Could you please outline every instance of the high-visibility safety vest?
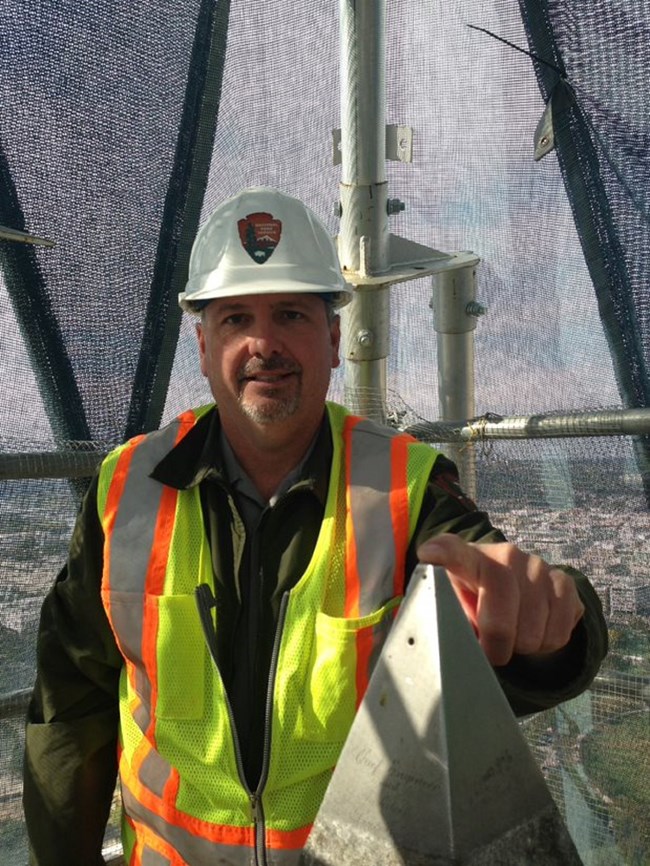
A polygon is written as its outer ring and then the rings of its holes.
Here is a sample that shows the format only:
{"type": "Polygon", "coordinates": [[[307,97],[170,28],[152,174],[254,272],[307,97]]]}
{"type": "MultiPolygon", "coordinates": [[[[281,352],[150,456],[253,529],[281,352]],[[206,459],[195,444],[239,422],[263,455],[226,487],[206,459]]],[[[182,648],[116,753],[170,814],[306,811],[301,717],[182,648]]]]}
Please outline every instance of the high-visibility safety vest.
{"type": "Polygon", "coordinates": [[[191,410],[160,431],[133,439],[110,454],[101,467],[98,506],[106,538],[102,599],[125,663],[120,680],[120,741],[119,768],[124,810],[123,833],[126,861],[131,866],[175,866],[201,864],[228,866],[296,866],[377,657],[403,595],[405,557],[437,451],[406,436],[348,414],[342,407],[328,403],[334,450],[324,517],[310,565],[282,602],[269,681],[263,767],[257,791],[246,786],[229,704],[221,677],[209,649],[210,631],[219,629],[219,611],[197,603],[199,585],[214,586],[208,538],[205,531],[198,485],[180,491],[149,478],[149,473],[210,407],[191,410]]]}

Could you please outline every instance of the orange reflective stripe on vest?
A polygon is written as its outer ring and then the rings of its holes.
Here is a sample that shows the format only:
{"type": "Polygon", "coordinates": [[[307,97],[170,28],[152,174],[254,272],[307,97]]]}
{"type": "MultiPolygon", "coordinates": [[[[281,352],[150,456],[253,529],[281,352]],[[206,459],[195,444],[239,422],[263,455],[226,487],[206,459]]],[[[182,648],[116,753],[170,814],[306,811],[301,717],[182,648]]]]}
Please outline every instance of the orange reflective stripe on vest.
{"type": "Polygon", "coordinates": [[[178,491],[165,487],[150,479],[141,477],[140,464],[150,465],[152,457],[160,459],[181,439],[195,421],[195,413],[187,412],[171,425],[148,437],[135,437],[120,453],[108,492],[104,522],[105,536],[112,541],[106,547],[102,593],[104,600],[113,590],[113,574],[119,575],[119,585],[115,587],[115,593],[123,593],[121,605],[117,596],[106,609],[121,652],[127,661],[127,673],[137,693],[143,697],[143,701],[132,710],[141,729],[146,733],[156,720],[151,711],[155,711],[156,696],[155,655],[152,651],[157,627],[155,613],[145,602],[150,583],[159,588],[166,569],[166,557],[169,531],[178,491]],[[148,494],[150,498],[147,508],[142,507],[143,497],[148,494]],[[139,448],[146,440],[148,455],[139,448]],[[145,575],[145,587],[141,582],[145,575]]]}
{"type": "MultiPolygon", "coordinates": [[[[408,518],[407,447],[415,439],[405,435],[393,436],[390,441],[390,460],[386,460],[386,438],[375,435],[375,427],[370,421],[349,415],[345,421],[343,435],[346,451],[347,540],[346,559],[346,590],[345,617],[359,617],[367,614],[376,608],[377,599],[403,595],[405,583],[404,567],[408,542],[408,518]],[[367,531],[367,525],[374,527],[372,534],[367,531]]],[[[357,635],[357,708],[366,691],[370,674],[386,635],[386,622],[377,626],[360,630],[357,635]]]]}

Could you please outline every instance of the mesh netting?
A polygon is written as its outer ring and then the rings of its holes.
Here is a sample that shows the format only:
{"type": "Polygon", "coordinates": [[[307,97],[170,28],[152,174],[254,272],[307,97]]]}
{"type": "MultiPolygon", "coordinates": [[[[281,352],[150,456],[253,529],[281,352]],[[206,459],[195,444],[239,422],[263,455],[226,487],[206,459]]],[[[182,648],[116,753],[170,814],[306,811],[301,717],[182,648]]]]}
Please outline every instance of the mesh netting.
{"type": "MultiPolygon", "coordinates": [[[[337,232],[334,209],[341,169],[332,163],[331,130],[339,126],[337,4],[316,0],[298,4],[149,0],[145,3],[0,0],[2,63],[0,114],[0,222],[57,241],[53,251],[0,241],[4,276],[0,282],[0,452],[101,452],[127,435],[210,398],[198,371],[192,320],[178,318],[175,303],[195,226],[217,203],[246,185],[269,184],[302,198],[337,232]]],[[[410,125],[414,132],[414,162],[388,164],[389,193],[404,200],[407,210],[392,219],[392,232],[443,251],[471,250],[479,256],[479,299],[489,310],[476,329],[476,412],[508,415],[649,405],[648,210],[648,95],[650,91],[649,2],[468,0],[433,4],[414,0],[387,6],[387,122],[410,125]],[[557,150],[533,162],[533,133],[559,73],[466,25],[481,26],[546,59],[564,74],[576,101],[555,106],[557,150]]],[[[525,722],[526,729],[586,864],[647,864],[650,854],[648,831],[650,602],[650,543],[644,490],[650,490],[647,456],[636,440],[611,438],[481,443],[477,449],[477,498],[512,539],[554,561],[578,565],[594,578],[609,617],[612,650],[593,689],[578,701],[525,722]]],[[[0,480],[0,696],[0,860],[17,864],[27,860],[19,799],[24,702],[34,676],[34,643],[40,600],[62,563],[84,481],[0,480]]],[[[402,427],[440,415],[430,280],[417,280],[391,289],[391,349],[387,364],[389,419],[402,427]]],[[[342,372],[336,371],[331,396],[344,398],[342,372]]]]}
{"type": "Polygon", "coordinates": [[[478,459],[479,499],[510,538],[555,563],[574,565],[589,574],[600,595],[610,627],[611,650],[592,689],[575,700],[528,720],[524,727],[585,864],[645,864],[650,851],[649,798],[646,780],[650,769],[650,539],[646,504],[630,441],[620,438],[491,444],[478,459]]]}

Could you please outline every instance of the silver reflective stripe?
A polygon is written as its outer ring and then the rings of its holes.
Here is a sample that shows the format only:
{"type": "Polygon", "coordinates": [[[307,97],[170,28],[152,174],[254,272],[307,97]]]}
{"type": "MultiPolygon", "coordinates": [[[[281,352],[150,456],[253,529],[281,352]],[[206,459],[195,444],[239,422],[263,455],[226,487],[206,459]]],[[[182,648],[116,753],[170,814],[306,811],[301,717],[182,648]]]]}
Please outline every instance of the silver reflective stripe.
{"type": "Polygon", "coordinates": [[[302,849],[294,850],[283,850],[275,849],[273,850],[267,849],[267,862],[268,866],[297,866],[300,862],[300,857],[302,853],[302,849]]]}
{"type": "Polygon", "coordinates": [[[359,615],[363,616],[376,610],[378,598],[387,600],[395,594],[393,584],[396,559],[395,542],[390,509],[391,474],[392,462],[390,458],[391,442],[395,434],[376,425],[371,421],[363,420],[354,427],[351,436],[351,474],[350,505],[357,552],[357,565],[360,581],[359,615]]]}
{"type": "Polygon", "coordinates": [[[254,848],[247,846],[236,846],[211,842],[167,822],[159,815],[147,809],[133,796],[126,786],[122,787],[123,802],[126,813],[133,819],[149,827],[171,846],[189,866],[200,866],[205,863],[214,866],[255,866],[254,848]]]}
{"type": "Polygon", "coordinates": [[[141,861],[142,866],[171,866],[171,860],[165,856],[149,848],[145,848],[143,851],[141,861]]]}
{"type": "MultiPolygon", "coordinates": [[[[368,663],[368,676],[373,671],[384,645],[389,632],[393,624],[393,616],[391,615],[383,619],[373,627],[372,634],[372,649],[368,663]]],[[[397,613],[398,608],[396,607],[393,614],[397,613]]]]}
{"type": "Polygon", "coordinates": [[[147,755],[142,762],[138,775],[140,780],[148,789],[162,799],[165,785],[171,776],[172,771],[169,763],[163,759],[158,752],[152,750],[147,755]]]}
{"type": "Polygon", "coordinates": [[[111,538],[110,563],[111,618],[122,646],[135,665],[136,671],[135,688],[144,702],[137,712],[136,720],[141,730],[146,731],[150,722],[151,684],[147,677],[142,658],[142,648],[144,617],[144,593],[146,577],[163,487],[160,483],[148,477],[155,466],[171,449],[175,442],[179,425],[178,421],[150,435],[135,447],[122,495],[119,501],[111,538]]]}
{"type": "Polygon", "coordinates": [[[126,592],[142,592],[154,538],[157,516],[164,485],[148,477],[155,466],[174,446],[180,423],[176,422],[150,435],[135,448],[122,495],[120,499],[114,525],[111,549],[111,588],[126,592]]]}
{"type": "MultiPolygon", "coordinates": [[[[133,712],[133,718],[140,729],[144,734],[148,729],[151,722],[150,703],[146,707],[144,704],[140,704],[133,712]]],[[[142,673],[142,679],[145,680],[145,675],[142,673]]]]}

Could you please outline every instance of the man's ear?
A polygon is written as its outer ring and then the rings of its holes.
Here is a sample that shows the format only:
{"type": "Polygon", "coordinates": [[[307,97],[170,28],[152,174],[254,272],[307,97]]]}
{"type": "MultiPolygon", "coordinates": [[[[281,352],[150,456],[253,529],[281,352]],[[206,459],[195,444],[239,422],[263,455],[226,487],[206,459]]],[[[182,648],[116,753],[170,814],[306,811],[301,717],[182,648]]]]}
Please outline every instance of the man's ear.
{"type": "Polygon", "coordinates": [[[332,346],[332,361],[331,365],[332,369],[337,368],[341,363],[339,350],[340,348],[341,333],[340,322],[340,316],[337,315],[332,321],[330,328],[330,334],[332,346]]]}
{"type": "Polygon", "coordinates": [[[206,347],[205,342],[205,335],[200,321],[195,325],[199,351],[200,370],[203,376],[207,376],[205,360],[206,347]]]}

